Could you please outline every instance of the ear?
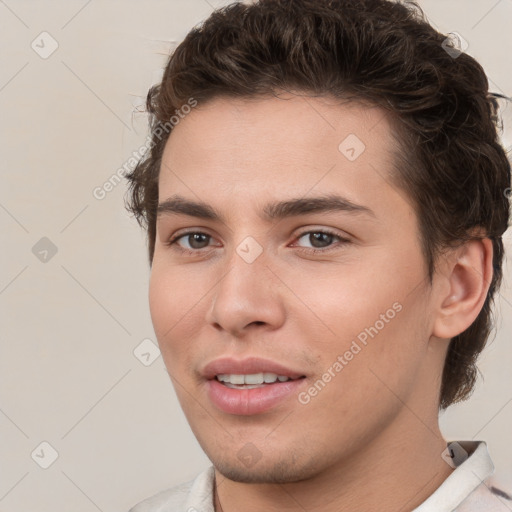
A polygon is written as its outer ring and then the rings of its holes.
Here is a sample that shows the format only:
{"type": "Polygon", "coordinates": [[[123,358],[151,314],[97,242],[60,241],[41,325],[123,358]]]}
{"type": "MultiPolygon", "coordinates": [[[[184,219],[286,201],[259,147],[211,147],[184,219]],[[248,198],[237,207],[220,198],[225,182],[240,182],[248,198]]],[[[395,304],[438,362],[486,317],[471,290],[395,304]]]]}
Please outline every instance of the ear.
{"type": "Polygon", "coordinates": [[[493,256],[492,241],[488,238],[477,240],[471,240],[453,252],[449,260],[447,268],[440,278],[444,281],[440,297],[440,303],[432,334],[440,338],[453,338],[467,329],[477,317],[481,310],[485,301],[492,277],[493,268],[492,264],[493,256]]]}

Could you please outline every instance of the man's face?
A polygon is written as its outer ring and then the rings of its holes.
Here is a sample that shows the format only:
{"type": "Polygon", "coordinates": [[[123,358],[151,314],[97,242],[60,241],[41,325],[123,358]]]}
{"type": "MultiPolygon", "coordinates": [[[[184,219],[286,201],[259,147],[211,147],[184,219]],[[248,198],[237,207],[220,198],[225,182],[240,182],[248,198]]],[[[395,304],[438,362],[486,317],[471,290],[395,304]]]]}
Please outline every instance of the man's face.
{"type": "Polygon", "coordinates": [[[221,473],[237,481],[293,481],[314,476],[361,450],[390,427],[400,422],[401,412],[420,397],[434,397],[437,390],[430,381],[432,392],[420,390],[432,324],[426,269],[419,242],[417,219],[405,195],[389,183],[395,146],[388,121],[381,109],[311,98],[289,96],[285,99],[217,99],[195,109],[176,126],[165,148],[159,181],[159,203],[180,195],[184,200],[206,203],[222,220],[172,213],[170,205],[159,214],[150,285],[151,316],[162,354],[185,414],[201,446],[221,473]],[[267,204],[338,195],[357,207],[306,212],[307,203],[283,216],[268,216],[267,204]],[[172,245],[168,241],[182,235],[172,245]]]}

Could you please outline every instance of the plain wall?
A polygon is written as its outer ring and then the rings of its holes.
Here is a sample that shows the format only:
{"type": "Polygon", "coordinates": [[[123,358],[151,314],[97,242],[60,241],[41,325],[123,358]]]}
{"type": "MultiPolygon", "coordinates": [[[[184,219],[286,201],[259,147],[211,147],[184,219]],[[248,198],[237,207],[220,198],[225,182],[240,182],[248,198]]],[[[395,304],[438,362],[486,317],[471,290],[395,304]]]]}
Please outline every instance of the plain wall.
{"type": "MultiPolygon", "coordinates": [[[[145,338],[155,341],[147,301],[149,271],[144,234],[123,208],[124,180],[98,200],[94,195],[143,144],[146,136],[146,117],[133,109],[142,102],[149,86],[159,79],[170,49],[216,7],[229,3],[211,0],[37,1],[8,0],[0,3],[0,109],[1,153],[0,226],[2,234],[0,277],[1,344],[0,371],[0,511],[20,512],[101,511],[123,512],[148,495],[192,478],[209,464],[191,432],[179,406],[160,356],[146,367],[133,353],[145,338]],[[47,470],[39,466],[51,461],[52,450],[41,442],[49,442],[59,456],[47,470]],[[40,56],[54,44],[45,31],[59,44],[57,50],[45,59],[40,56]]],[[[448,439],[486,439],[499,473],[512,480],[512,371],[512,316],[511,271],[508,265],[503,286],[497,299],[498,333],[481,357],[480,368],[484,376],[470,401],[449,409],[441,418],[443,432],[448,439]]],[[[419,3],[440,31],[458,31],[469,44],[467,51],[482,63],[495,90],[512,96],[512,0],[424,0],[419,3]]],[[[505,237],[508,257],[511,252],[510,230],[505,237]]]]}

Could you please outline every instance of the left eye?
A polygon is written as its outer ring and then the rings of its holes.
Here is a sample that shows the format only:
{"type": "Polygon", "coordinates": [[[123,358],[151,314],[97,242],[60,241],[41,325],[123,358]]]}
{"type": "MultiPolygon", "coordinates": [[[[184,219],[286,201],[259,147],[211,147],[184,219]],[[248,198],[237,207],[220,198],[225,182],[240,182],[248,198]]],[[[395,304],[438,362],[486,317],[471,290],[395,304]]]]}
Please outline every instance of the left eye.
{"type": "Polygon", "coordinates": [[[318,230],[316,231],[310,231],[302,233],[298,238],[299,240],[307,236],[309,241],[312,245],[312,251],[319,250],[326,247],[329,248],[332,246],[333,239],[343,242],[349,242],[347,240],[334,233],[327,231],[318,230]]]}

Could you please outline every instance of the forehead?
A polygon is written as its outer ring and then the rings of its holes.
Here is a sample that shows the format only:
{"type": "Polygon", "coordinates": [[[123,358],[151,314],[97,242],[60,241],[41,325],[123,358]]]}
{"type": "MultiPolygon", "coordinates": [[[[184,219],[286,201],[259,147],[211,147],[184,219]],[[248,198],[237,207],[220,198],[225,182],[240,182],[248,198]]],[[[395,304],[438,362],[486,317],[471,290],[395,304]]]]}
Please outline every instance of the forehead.
{"type": "Polygon", "coordinates": [[[305,195],[308,191],[341,193],[350,200],[361,203],[373,196],[375,202],[392,191],[388,182],[397,146],[386,113],[380,108],[358,102],[339,101],[329,98],[287,95],[277,98],[217,98],[196,107],[176,125],[165,147],[159,179],[159,201],[176,192],[192,199],[217,197],[217,202],[228,199],[242,203],[260,194],[272,197],[296,197],[305,195]]]}

